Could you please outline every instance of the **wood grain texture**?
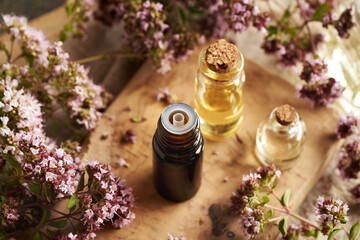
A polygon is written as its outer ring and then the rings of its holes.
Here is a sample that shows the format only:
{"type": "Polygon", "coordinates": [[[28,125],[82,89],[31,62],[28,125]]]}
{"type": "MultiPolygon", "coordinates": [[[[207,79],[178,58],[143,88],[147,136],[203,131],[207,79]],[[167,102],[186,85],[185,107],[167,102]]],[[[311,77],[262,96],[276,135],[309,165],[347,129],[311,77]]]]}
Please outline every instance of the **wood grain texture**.
{"type": "MultiPolygon", "coordinates": [[[[199,50],[198,48],[188,61],[174,66],[173,70],[165,75],[157,75],[150,62],[145,63],[108,109],[89,140],[88,148],[83,156],[84,161],[95,159],[112,165],[116,173],[127,180],[127,184],[133,187],[136,200],[135,213],[137,218],[130,225],[120,230],[107,229],[99,233],[97,239],[167,239],[167,233],[178,234],[182,232],[187,239],[213,240],[218,239],[243,239],[237,224],[237,217],[227,216],[226,207],[232,192],[241,182],[242,175],[256,169],[261,164],[254,156],[255,133],[260,121],[267,116],[274,107],[288,102],[295,107],[307,126],[307,138],[304,151],[296,166],[283,172],[277,190],[279,196],[287,188],[292,187],[291,209],[295,210],[301,203],[321,175],[329,160],[328,155],[329,149],[335,145],[333,130],[337,122],[336,112],[330,108],[319,108],[311,109],[308,105],[294,97],[294,87],[284,80],[268,73],[255,63],[250,61],[245,61],[246,80],[244,88],[244,121],[236,135],[226,141],[220,142],[205,141],[205,147],[202,177],[202,184],[198,193],[191,199],[182,203],[172,203],[159,196],[152,183],[152,138],[156,128],[156,123],[165,106],[155,100],[158,89],[169,86],[172,93],[176,94],[181,102],[194,106],[194,79],[197,69],[197,59],[199,50]],[[133,129],[138,136],[138,141],[134,144],[123,144],[120,140],[126,129],[133,129]],[[116,168],[116,162],[121,156],[132,165],[128,168],[116,168]],[[132,123],[129,119],[133,117],[146,117],[146,121],[142,123],[132,123]],[[103,133],[110,134],[106,140],[100,140],[103,133]],[[131,112],[122,111],[126,107],[131,107],[131,112]],[[224,184],[223,177],[228,177],[229,181],[224,184]],[[217,155],[212,154],[213,150],[217,150],[217,155]]],[[[272,226],[257,239],[274,239],[277,233],[272,226]]]]}

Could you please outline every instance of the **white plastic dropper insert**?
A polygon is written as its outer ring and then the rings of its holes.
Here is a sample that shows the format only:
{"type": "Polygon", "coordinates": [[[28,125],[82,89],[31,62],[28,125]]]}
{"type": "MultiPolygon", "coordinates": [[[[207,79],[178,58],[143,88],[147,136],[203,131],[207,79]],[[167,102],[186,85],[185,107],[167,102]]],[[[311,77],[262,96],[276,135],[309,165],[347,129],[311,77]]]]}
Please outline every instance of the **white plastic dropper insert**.
{"type": "Polygon", "coordinates": [[[165,129],[169,132],[176,135],[181,135],[186,133],[193,129],[196,125],[198,120],[197,115],[193,109],[188,105],[183,103],[174,103],[165,108],[161,115],[161,122],[165,129]]]}
{"type": "Polygon", "coordinates": [[[176,126],[182,126],[184,125],[184,121],[185,119],[183,114],[181,113],[177,113],[173,115],[173,125],[176,126]]]}

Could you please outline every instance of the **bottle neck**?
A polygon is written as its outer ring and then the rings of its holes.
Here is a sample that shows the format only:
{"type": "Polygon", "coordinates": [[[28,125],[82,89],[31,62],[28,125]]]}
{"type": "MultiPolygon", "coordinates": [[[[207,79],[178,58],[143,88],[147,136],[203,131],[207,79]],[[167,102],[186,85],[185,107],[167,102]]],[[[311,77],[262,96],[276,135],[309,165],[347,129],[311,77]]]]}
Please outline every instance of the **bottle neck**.
{"type": "Polygon", "coordinates": [[[279,123],[276,117],[276,112],[277,108],[275,108],[270,114],[267,124],[269,126],[267,127],[271,129],[275,132],[281,134],[288,134],[290,135],[297,132],[299,123],[300,121],[299,116],[296,112],[294,121],[287,125],[282,125],[284,124],[279,123]]]}
{"type": "Polygon", "coordinates": [[[167,161],[171,161],[175,162],[184,163],[191,161],[193,157],[195,152],[197,152],[199,148],[203,146],[203,140],[200,129],[198,118],[195,125],[190,131],[180,135],[171,133],[165,129],[160,118],[158,122],[158,127],[155,133],[153,140],[158,148],[158,154],[162,155],[167,161]]]}
{"type": "Polygon", "coordinates": [[[205,75],[206,77],[215,82],[222,83],[229,83],[234,81],[239,78],[242,73],[243,73],[244,63],[244,59],[242,54],[240,52],[239,58],[235,67],[228,72],[224,73],[219,73],[212,70],[208,67],[205,60],[206,48],[201,51],[201,52],[198,59],[199,71],[205,75]]]}

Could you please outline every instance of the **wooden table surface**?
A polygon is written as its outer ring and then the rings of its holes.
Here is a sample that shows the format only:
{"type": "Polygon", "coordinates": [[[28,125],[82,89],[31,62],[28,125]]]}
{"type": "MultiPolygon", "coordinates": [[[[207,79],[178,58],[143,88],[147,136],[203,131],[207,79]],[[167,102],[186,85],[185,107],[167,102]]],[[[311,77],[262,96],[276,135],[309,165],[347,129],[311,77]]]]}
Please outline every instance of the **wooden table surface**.
{"type": "MultiPolygon", "coordinates": [[[[156,192],[152,183],[152,151],[151,142],[156,126],[156,122],[165,106],[154,98],[159,88],[170,86],[171,91],[178,96],[179,100],[193,106],[194,88],[194,78],[197,68],[198,47],[188,61],[176,65],[172,71],[163,76],[156,73],[150,62],[146,62],[117,97],[104,115],[98,126],[91,135],[87,146],[84,150],[83,161],[94,159],[116,166],[117,158],[122,157],[132,165],[128,168],[114,168],[114,172],[127,180],[127,184],[133,187],[136,200],[134,210],[136,217],[133,223],[121,230],[108,229],[99,233],[97,239],[166,239],[168,231],[176,235],[183,233],[188,240],[201,239],[243,239],[235,217],[226,215],[226,207],[232,191],[241,183],[241,175],[261,166],[254,156],[255,131],[260,121],[275,107],[284,103],[289,103],[295,107],[305,122],[308,130],[304,153],[296,166],[289,170],[284,171],[277,189],[279,195],[290,186],[293,190],[291,204],[291,209],[296,210],[321,175],[329,160],[329,150],[336,145],[333,130],[337,121],[336,112],[330,108],[320,108],[312,109],[306,104],[294,98],[294,87],[282,79],[269,73],[253,62],[246,60],[245,69],[247,78],[244,88],[244,122],[235,136],[224,142],[205,141],[205,148],[201,188],[195,197],[183,203],[172,203],[160,197],[156,192]],[[127,129],[133,129],[138,136],[138,141],[134,144],[120,144],[120,138],[127,129]],[[131,123],[129,119],[133,117],[146,117],[146,121],[142,123],[131,123]],[[110,136],[105,140],[100,140],[105,132],[110,136]],[[131,112],[123,112],[124,107],[131,107],[131,112]],[[229,181],[224,184],[223,177],[228,177],[229,181]],[[217,151],[217,155],[212,154],[213,149],[217,151]]],[[[120,90],[137,67],[122,60],[110,60],[94,63],[91,74],[94,74],[96,81],[101,82],[110,89],[114,87],[120,90]],[[126,72],[127,65],[131,71],[126,72]]],[[[58,9],[33,21],[32,25],[43,30],[50,40],[55,40],[66,19],[63,9],[58,9]]],[[[75,41],[71,41],[64,46],[77,57],[87,49],[75,41]]],[[[258,239],[274,239],[277,233],[271,225],[258,239]]],[[[88,43],[89,54],[102,48],[102,43],[91,50],[94,39],[88,43]]],[[[116,46],[110,35],[105,35],[106,40],[116,46]]],[[[2,36],[3,41],[7,36],[2,36]]]]}
{"type": "MultiPolygon", "coordinates": [[[[274,107],[288,102],[295,107],[307,126],[307,138],[304,151],[296,166],[284,172],[279,182],[277,190],[279,194],[289,187],[293,189],[291,207],[294,211],[301,203],[321,175],[328,161],[327,152],[336,141],[333,130],[337,122],[336,112],[329,108],[321,108],[311,109],[308,105],[294,97],[294,87],[282,79],[267,72],[256,64],[250,61],[245,61],[246,82],[244,88],[244,120],[242,125],[235,136],[226,141],[221,142],[205,141],[205,147],[201,188],[194,198],[182,203],[173,203],[164,199],[157,194],[152,182],[152,138],[156,128],[156,123],[165,106],[161,103],[156,101],[156,94],[159,88],[169,87],[172,93],[178,96],[179,101],[194,106],[194,79],[197,68],[197,60],[199,47],[186,62],[175,65],[172,71],[164,75],[157,74],[149,61],[145,63],[108,109],[97,127],[90,137],[88,148],[82,160],[96,159],[115,166],[118,159],[122,157],[131,164],[131,167],[113,169],[117,174],[127,179],[127,184],[133,187],[136,200],[135,212],[136,218],[131,225],[121,230],[108,230],[99,234],[99,239],[145,239],[165,239],[168,232],[176,234],[183,233],[189,239],[226,239],[234,233],[234,239],[243,239],[237,226],[236,218],[226,215],[226,207],[232,192],[241,182],[242,175],[256,169],[260,164],[254,155],[255,134],[259,123],[274,107]],[[138,137],[136,144],[127,144],[121,143],[122,136],[127,129],[133,129],[138,137]],[[146,117],[146,121],[142,123],[132,123],[129,119],[133,117],[146,117]],[[106,140],[100,140],[104,133],[110,134],[106,140]],[[130,107],[130,112],[123,111],[124,107],[130,107]],[[225,176],[230,180],[226,183],[222,182],[225,176]],[[217,155],[212,154],[213,150],[217,151],[217,155]]],[[[278,231],[268,231],[260,238],[267,239],[274,239],[278,231]]]]}

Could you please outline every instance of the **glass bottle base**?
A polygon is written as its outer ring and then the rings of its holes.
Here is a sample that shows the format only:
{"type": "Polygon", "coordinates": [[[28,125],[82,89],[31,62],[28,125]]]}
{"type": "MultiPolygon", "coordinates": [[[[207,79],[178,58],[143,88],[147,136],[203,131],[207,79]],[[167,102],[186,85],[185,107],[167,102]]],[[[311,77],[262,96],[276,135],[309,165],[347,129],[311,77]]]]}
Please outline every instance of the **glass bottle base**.
{"type": "Polygon", "coordinates": [[[243,121],[243,117],[241,116],[238,121],[235,122],[230,124],[216,125],[214,125],[207,123],[200,117],[200,128],[202,133],[205,138],[215,141],[220,141],[225,140],[232,136],[238,129],[243,121]]]}
{"type": "Polygon", "coordinates": [[[276,167],[283,169],[285,169],[293,167],[296,163],[299,157],[299,155],[296,156],[292,158],[281,160],[279,160],[272,158],[264,153],[256,145],[255,148],[255,154],[257,158],[262,164],[267,165],[271,164],[275,164],[276,167]]]}

